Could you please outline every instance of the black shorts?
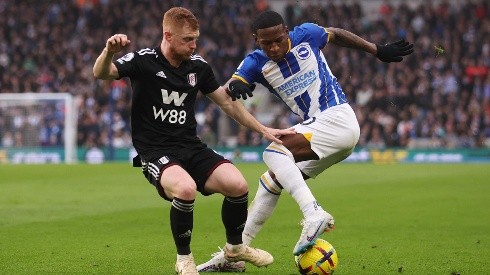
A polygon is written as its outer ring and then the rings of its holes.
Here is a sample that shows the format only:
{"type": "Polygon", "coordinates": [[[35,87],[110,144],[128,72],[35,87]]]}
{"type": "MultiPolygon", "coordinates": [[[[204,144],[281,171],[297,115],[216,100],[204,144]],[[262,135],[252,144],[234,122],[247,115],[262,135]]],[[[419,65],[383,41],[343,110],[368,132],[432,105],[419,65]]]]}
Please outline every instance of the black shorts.
{"type": "Polygon", "coordinates": [[[166,200],[171,201],[166,195],[160,183],[160,179],[163,171],[167,168],[174,165],[178,165],[188,172],[195,182],[198,191],[205,196],[212,194],[204,192],[204,186],[207,180],[214,170],[220,165],[224,163],[232,163],[203,144],[202,145],[189,148],[183,148],[177,152],[173,152],[155,159],[149,161],[141,160],[143,174],[150,183],[155,186],[160,196],[166,200]]]}

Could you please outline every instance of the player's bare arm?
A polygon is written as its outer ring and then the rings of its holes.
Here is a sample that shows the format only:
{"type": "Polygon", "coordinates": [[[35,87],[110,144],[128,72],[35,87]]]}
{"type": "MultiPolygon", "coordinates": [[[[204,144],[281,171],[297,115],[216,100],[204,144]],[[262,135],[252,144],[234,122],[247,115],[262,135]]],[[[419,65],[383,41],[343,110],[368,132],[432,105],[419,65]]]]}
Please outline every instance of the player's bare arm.
{"type": "Polygon", "coordinates": [[[330,27],[325,29],[329,34],[329,43],[331,43],[339,46],[357,49],[370,53],[374,55],[379,59],[384,62],[399,62],[403,60],[403,56],[410,55],[413,51],[413,44],[408,42],[403,39],[395,42],[382,45],[378,45],[368,41],[364,39],[353,33],[343,29],[330,27]]]}
{"type": "Polygon", "coordinates": [[[118,71],[116,67],[112,62],[114,55],[124,49],[130,44],[130,41],[125,34],[115,34],[106,41],[106,45],[102,52],[97,59],[94,65],[93,70],[94,77],[101,79],[115,79],[119,77],[118,71]]]}
{"type": "Polygon", "coordinates": [[[251,114],[246,109],[239,101],[233,101],[227,93],[223,87],[219,87],[217,90],[207,95],[210,99],[220,107],[226,114],[234,119],[239,123],[244,126],[260,134],[269,141],[278,143],[282,145],[282,141],[278,138],[285,135],[297,134],[293,129],[280,129],[270,128],[263,125],[251,114]]]}
{"type": "Polygon", "coordinates": [[[355,34],[343,29],[330,27],[326,29],[329,34],[328,42],[334,44],[338,46],[359,49],[374,55],[376,54],[376,44],[369,42],[355,34]]]}

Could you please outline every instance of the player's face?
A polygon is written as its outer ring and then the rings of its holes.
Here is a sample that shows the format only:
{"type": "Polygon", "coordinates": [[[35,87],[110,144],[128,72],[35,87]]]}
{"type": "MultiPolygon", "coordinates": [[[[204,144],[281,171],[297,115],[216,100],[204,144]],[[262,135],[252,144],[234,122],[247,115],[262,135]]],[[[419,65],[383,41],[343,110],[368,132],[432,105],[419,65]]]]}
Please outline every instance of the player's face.
{"type": "Polygon", "coordinates": [[[199,37],[199,30],[194,30],[187,24],[180,28],[175,28],[170,34],[170,45],[171,43],[173,53],[180,58],[185,60],[189,59],[196,49],[198,37],[199,37]]]}
{"type": "Polygon", "coordinates": [[[259,46],[265,53],[270,59],[276,62],[280,61],[286,54],[289,50],[290,46],[289,39],[289,35],[287,27],[281,24],[276,26],[271,27],[257,30],[257,32],[254,36],[256,41],[259,46]]]}

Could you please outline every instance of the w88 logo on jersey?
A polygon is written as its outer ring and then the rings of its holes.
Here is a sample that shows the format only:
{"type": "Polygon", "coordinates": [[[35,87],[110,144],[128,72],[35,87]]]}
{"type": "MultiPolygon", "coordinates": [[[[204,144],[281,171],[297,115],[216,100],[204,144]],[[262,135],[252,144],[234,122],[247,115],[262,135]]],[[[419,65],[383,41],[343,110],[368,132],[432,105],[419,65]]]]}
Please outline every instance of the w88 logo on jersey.
{"type": "MultiPolygon", "coordinates": [[[[187,116],[187,111],[183,110],[178,111],[174,109],[170,109],[165,110],[162,108],[158,109],[157,107],[153,106],[153,115],[157,121],[159,117],[163,123],[165,120],[173,124],[177,123],[180,124],[184,124],[186,120],[187,116]]],[[[184,105],[184,101],[187,96],[187,93],[183,93],[179,94],[178,92],[172,91],[169,93],[166,89],[161,89],[162,95],[162,103],[165,105],[172,105],[178,107],[184,105]]]]}
{"type": "Polygon", "coordinates": [[[163,107],[158,110],[154,105],[153,107],[154,117],[156,121],[160,117],[163,123],[166,119],[169,123],[176,124],[174,123],[183,124],[185,123],[187,114],[185,110],[182,110],[178,111],[174,109],[168,110],[163,110],[163,107]]]}
{"type": "MultiPolygon", "coordinates": [[[[187,114],[185,110],[178,111],[175,109],[170,109],[164,110],[163,108],[157,109],[157,107],[153,106],[153,110],[155,121],[160,117],[163,123],[166,119],[169,123],[176,124],[174,123],[185,124],[187,114]]],[[[165,105],[171,105],[179,107],[184,105],[184,101],[188,94],[184,93],[179,94],[178,92],[172,91],[170,93],[165,89],[161,89],[162,99],[162,103],[165,105]]]]}

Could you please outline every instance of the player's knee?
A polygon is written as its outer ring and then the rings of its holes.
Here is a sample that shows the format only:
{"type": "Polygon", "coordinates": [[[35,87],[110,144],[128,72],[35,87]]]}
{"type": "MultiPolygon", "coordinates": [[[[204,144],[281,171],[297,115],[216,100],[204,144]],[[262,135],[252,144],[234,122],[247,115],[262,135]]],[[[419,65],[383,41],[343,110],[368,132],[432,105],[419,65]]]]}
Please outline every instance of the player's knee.
{"type": "Polygon", "coordinates": [[[269,163],[271,159],[271,153],[267,151],[267,148],[266,151],[263,152],[263,160],[268,167],[269,165],[269,163]]]}
{"type": "Polygon", "coordinates": [[[266,163],[268,167],[271,167],[276,161],[277,156],[283,155],[288,157],[294,161],[294,159],[293,155],[289,149],[282,145],[273,142],[267,147],[263,153],[263,159],[265,163],[266,163]]]}
{"type": "Polygon", "coordinates": [[[233,195],[235,196],[239,196],[243,195],[248,192],[248,186],[246,181],[244,180],[238,180],[240,181],[235,181],[237,182],[233,184],[233,195]]]}
{"type": "Polygon", "coordinates": [[[180,184],[179,186],[174,193],[174,197],[178,197],[179,198],[188,200],[195,199],[197,190],[196,189],[196,185],[194,184],[180,184]]]}
{"type": "Polygon", "coordinates": [[[243,179],[230,179],[224,183],[220,191],[223,195],[231,197],[238,197],[243,195],[247,193],[248,191],[248,186],[246,181],[242,178],[243,179]]]}
{"type": "Polygon", "coordinates": [[[273,146],[277,143],[272,143],[265,149],[262,156],[265,163],[265,164],[269,166],[269,164],[272,158],[274,153],[273,152],[271,148],[273,148],[273,146]]]}

